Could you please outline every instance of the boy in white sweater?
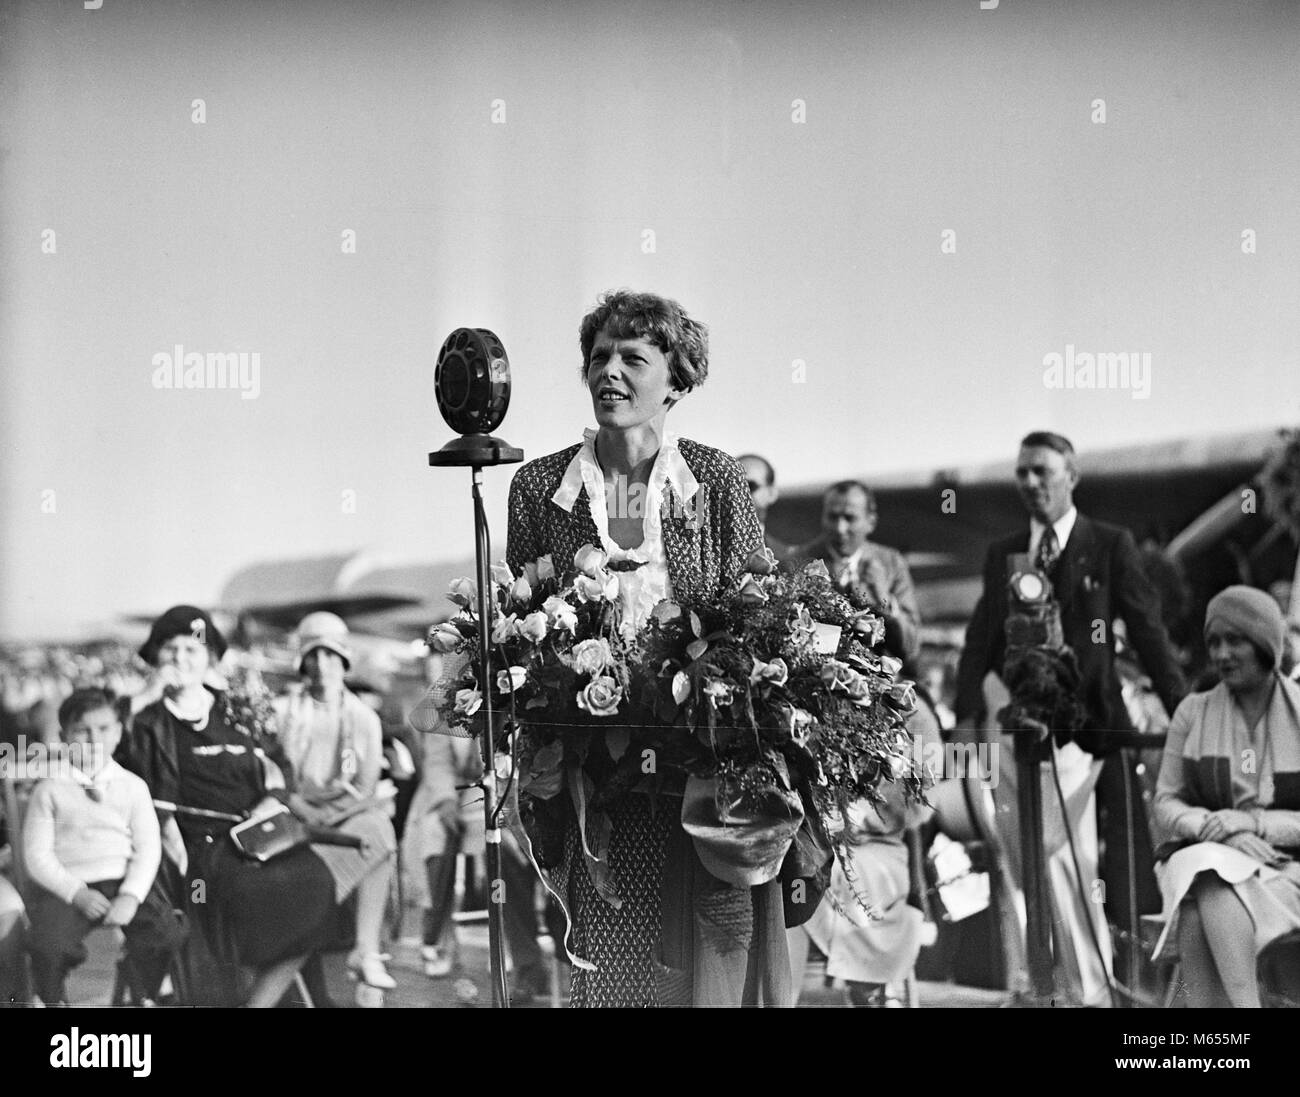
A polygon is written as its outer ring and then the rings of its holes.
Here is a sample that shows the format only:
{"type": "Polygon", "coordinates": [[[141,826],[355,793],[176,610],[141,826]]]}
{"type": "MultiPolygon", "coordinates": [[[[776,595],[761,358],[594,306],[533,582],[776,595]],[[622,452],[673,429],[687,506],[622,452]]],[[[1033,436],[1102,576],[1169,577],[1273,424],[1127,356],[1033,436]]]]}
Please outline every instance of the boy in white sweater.
{"type": "Polygon", "coordinates": [[[65,1003],[65,976],[87,958],[83,939],[97,924],[122,928],[138,995],[155,999],[172,954],[184,938],[183,928],[157,881],[161,852],[160,829],[146,782],[111,760],[123,732],[112,694],[99,688],[75,690],[59,708],[62,739],[69,748],[71,764],[35,785],[23,825],[24,864],[32,883],[27,905],[31,927],[28,942],[36,993],[47,1006],[65,1003]]]}

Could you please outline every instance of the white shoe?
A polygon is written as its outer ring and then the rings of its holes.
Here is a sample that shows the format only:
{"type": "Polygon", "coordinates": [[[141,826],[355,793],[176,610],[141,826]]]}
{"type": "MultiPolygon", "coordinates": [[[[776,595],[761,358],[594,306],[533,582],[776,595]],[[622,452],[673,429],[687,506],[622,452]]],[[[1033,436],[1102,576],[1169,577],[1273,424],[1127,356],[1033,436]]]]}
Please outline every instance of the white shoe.
{"type": "Polygon", "coordinates": [[[387,956],[372,953],[360,957],[350,958],[348,962],[348,969],[353,978],[366,986],[380,990],[395,990],[398,984],[387,971],[384,962],[387,956]]]}
{"type": "Polygon", "coordinates": [[[432,978],[440,978],[449,976],[453,968],[453,962],[451,956],[436,946],[424,945],[421,950],[424,963],[424,971],[426,976],[432,978]]]}

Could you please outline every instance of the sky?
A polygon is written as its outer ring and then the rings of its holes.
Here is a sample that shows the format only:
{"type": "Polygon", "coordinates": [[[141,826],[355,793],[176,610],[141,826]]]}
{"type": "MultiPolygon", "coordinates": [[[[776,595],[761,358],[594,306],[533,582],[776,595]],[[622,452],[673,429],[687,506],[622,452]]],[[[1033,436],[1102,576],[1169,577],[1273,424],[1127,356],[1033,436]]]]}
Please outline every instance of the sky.
{"type": "MultiPolygon", "coordinates": [[[[498,433],[534,457],[569,445],[593,419],[579,376],[578,323],[603,290],[624,285],[672,296],[711,328],[710,378],[670,414],[675,431],[731,452],[762,451],[787,487],[1007,458],[1028,429],[1060,429],[1083,450],[1300,422],[1300,6],[1283,3],[897,3],[260,3],[106,0],[101,4],[0,3],[0,638],[64,636],[181,601],[211,603],[233,571],[255,561],[371,548],[397,559],[459,559],[473,554],[468,474],[427,468],[427,454],[452,437],[434,406],[433,373],[439,344],[457,326],[490,327],[505,342],[514,375],[511,410],[498,433]],[[157,388],[157,356],[192,352],[257,354],[257,390],[157,388]],[[1144,383],[1097,390],[1048,386],[1044,359],[1117,352],[1150,364],[1144,383]]],[[[499,556],[509,469],[485,473],[499,556]]]]}

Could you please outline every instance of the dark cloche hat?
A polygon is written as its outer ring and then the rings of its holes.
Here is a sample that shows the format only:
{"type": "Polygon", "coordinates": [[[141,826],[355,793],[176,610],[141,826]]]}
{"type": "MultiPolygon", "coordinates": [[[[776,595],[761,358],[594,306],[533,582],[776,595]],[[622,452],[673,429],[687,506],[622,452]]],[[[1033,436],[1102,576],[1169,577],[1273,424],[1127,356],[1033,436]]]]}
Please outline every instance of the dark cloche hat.
{"type": "Polygon", "coordinates": [[[227,646],[226,640],[207,612],[191,605],[178,605],[172,607],[153,622],[148,639],[139,650],[140,656],[149,664],[154,665],[159,647],[174,637],[180,635],[190,635],[204,642],[219,660],[225,653],[227,646]]]}

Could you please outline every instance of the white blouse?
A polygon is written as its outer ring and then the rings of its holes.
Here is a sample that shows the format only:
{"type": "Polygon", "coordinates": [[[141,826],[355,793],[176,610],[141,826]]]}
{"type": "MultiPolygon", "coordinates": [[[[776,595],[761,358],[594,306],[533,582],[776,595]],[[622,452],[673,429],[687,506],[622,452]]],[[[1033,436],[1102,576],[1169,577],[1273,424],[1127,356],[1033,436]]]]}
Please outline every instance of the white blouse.
{"type": "Polygon", "coordinates": [[[635,548],[623,549],[611,537],[609,531],[609,502],[604,475],[595,455],[596,430],[584,430],[584,443],[572,461],[551,501],[569,512],[582,487],[586,488],[592,517],[600,540],[600,546],[608,555],[611,564],[636,564],[634,569],[617,570],[622,617],[621,630],[629,639],[647,620],[657,603],[673,596],[662,532],[662,509],[666,485],[671,485],[682,502],[688,502],[698,490],[698,484],[678,449],[676,435],[666,430],[651,472],[646,490],[635,499],[630,493],[615,502],[633,516],[632,507],[643,501],[643,542],[635,548]]]}

